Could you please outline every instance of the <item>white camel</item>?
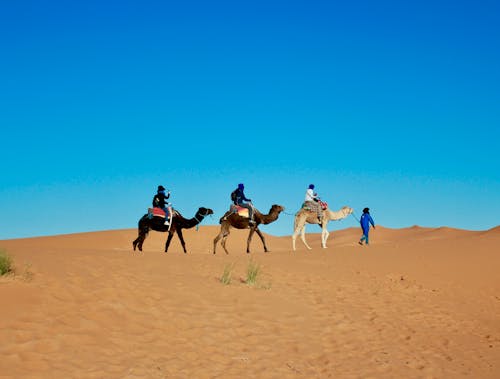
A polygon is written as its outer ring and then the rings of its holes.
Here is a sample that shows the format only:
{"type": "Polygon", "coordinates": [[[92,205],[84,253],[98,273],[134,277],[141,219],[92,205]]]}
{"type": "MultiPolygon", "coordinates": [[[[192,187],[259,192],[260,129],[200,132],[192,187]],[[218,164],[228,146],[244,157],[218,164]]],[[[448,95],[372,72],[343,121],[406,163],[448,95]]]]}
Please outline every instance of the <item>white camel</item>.
{"type": "MultiPolygon", "coordinates": [[[[319,224],[316,211],[310,211],[302,208],[295,214],[294,227],[294,232],[292,236],[293,248],[294,252],[296,249],[296,238],[299,233],[301,234],[301,238],[307,249],[312,249],[307,243],[305,237],[305,229],[306,223],[313,224],[319,224]]],[[[345,218],[349,215],[353,213],[353,209],[347,206],[343,206],[339,211],[332,211],[328,209],[322,211],[322,231],[321,235],[322,247],[327,248],[326,244],[329,234],[328,229],[327,231],[328,222],[333,220],[337,221],[345,218]]]]}

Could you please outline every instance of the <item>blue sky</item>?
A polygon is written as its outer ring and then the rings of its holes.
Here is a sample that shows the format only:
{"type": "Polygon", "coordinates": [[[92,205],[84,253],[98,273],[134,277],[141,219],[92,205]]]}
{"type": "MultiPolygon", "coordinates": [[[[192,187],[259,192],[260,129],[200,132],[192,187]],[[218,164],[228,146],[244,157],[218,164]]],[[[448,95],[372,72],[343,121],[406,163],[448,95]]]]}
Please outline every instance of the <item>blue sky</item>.
{"type": "MultiPolygon", "coordinates": [[[[395,229],[414,225],[482,230],[497,226],[500,209],[499,139],[500,133],[500,3],[493,1],[350,2],[262,1],[244,2],[94,1],[20,1],[2,4],[0,14],[0,120],[2,140],[0,174],[0,239],[136,227],[138,219],[143,215],[160,183],[172,191],[172,204],[188,218],[201,206],[213,208],[216,216],[204,223],[215,225],[228,206],[230,192],[240,181],[246,184],[246,193],[264,213],[275,203],[284,205],[290,214],[299,209],[308,184],[314,183],[321,197],[330,203],[332,210],[348,204],[359,214],[368,205],[376,223],[395,229]]],[[[293,216],[283,214],[278,221],[261,229],[274,235],[288,235],[292,232],[293,216]]],[[[330,226],[334,230],[358,225],[353,217],[330,226]]]]}

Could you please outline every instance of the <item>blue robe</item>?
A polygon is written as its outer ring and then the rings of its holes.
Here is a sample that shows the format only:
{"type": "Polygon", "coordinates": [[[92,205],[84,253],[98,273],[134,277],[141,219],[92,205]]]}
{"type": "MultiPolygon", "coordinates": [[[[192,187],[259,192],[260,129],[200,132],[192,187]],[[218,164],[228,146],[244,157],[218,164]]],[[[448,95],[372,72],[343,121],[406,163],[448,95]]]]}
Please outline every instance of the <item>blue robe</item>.
{"type": "Polygon", "coordinates": [[[368,236],[369,228],[370,224],[373,226],[375,226],[372,218],[369,213],[363,213],[360,220],[360,224],[364,235],[368,236]]]}

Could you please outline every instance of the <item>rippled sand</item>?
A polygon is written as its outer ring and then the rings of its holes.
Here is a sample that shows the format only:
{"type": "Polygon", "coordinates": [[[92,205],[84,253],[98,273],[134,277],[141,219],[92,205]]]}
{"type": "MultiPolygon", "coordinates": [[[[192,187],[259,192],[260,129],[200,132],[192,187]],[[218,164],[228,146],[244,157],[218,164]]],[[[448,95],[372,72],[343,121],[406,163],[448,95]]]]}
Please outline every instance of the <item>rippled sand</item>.
{"type": "Polygon", "coordinates": [[[500,378],[500,228],[479,232],[443,228],[433,229],[416,227],[396,230],[379,227],[371,233],[372,246],[358,246],[359,230],[351,229],[332,232],[327,250],[320,248],[320,234],[307,234],[308,241],[313,248],[310,252],[297,240],[298,251],[291,252],[291,237],[266,236],[270,252],[264,253],[258,237],[254,236],[251,255],[245,253],[246,231],[233,231],[228,240],[229,256],[219,247],[215,256],[210,252],[218,227],[206,226],[184,232],[189,254],[183,254],[176,236],[167,254],[163,253],[166,235],[152,231],[144,245],[144,253],[133,252],[131,242],[137,236],[134,229],[0,241],[0,246],[12,256],[16,267],[15,274],[0,278],[0,378],[352,378],[500,378]],[[260,266],[259,281],[252,287],[245,283],[249,261],[260,266]],[[225,267],[234,263],[232,281],[228,286],[219,282],[225,267]]]}

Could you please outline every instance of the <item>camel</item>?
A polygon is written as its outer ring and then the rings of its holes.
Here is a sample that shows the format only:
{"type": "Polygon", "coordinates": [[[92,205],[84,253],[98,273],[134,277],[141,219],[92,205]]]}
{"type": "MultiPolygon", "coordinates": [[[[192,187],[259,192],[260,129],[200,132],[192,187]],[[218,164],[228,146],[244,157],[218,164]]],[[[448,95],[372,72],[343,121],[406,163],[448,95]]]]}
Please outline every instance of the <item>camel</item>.
{"type": "MultiPolygon", "coordinates": [[[[313,224],[319,224],[316,212],[307,210],[302,208],[296,213],[294,223],[294,232],[292,236],[293,248],[294,252],[296,249],[296,238],[299,233],[301,234],[301,238],[307,249],[312,249],[307,243],[305,237],[305,229],[306,223],[313,224]]],[[[322,231],[321,235],[322,247],[326,249],[326,242],[329,235],[327,228],[328,222],[332,220],[337,221],[345,218],[349,215],[353,213],[353,209],[344,205],[340,210],[335,212],[328,209],[322,211],[322,231]]]]}
{"type": "Polygon", "coordinates": [[[232,211],[227,211],[220,220],[221,228],[219,234],[215,237],[213,254],[216,254],[216,248],[218,241],[222,238],[221,244],[227,255],[229,253],[226,247],[226,240],[230,233],[230,227],[233,227],[237,229],[250,229],[249,235],[247,241],[247,253],[250,253],[250,245],[253,234],[256,232],[262,241],[264,247],[264,251],[268,252],[264,237],[258,227],[261,224],[268,224],[273,222],[278,219],[280,212],[284,211],[284,206],[274,204],[267,215],[261,213],[255,208],[253,217],[256,224],[251,225],[249,222],[249,218],[243,217],[232,211]]]}
{"type": "Polygon", "coordinates": [[[154,216],[156,217],[149,218],[148,214],[144,215],[139,221],[138,226],[138,237],[133,242],[133,249],[136,250],[136,246],[141,252],[143,243],[146,238],[149,231],[150,230],[161,232],[168,232],[168,236],[165,247],[165,254],[168,250],[168,248],[174,233],[177,233],[183,247],[184,253],[187,253],[183,236],[182,229],[189,229],[199,224],[207,216],[214,213],[211,209],[200,207],[193,218],[189,219],[184,218],[176,209],[174,211],[170,227],[168,225],[164,225],[164,218],[154,216]]]}

